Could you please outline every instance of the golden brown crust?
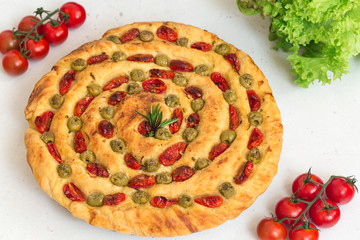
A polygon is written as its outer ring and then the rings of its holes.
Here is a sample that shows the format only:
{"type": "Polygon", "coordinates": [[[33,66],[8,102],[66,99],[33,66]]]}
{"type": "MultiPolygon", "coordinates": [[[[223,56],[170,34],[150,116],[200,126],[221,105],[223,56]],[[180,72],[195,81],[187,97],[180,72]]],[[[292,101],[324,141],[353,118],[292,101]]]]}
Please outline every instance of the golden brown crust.
{"type": "MultiPolygon", "coordinates": [[[[195,42],[207,42],[215,46],[224,42],[215,35],[191,26],[170,22],[155,22],[151,23],[136,23],[110,30],[104,34],[102,39],[85,44],[56,63],[52,70],[37,83],[29,99],[28,105],[25,110],[25,116],[30,125],[25,134],[25,143],[27,150],[27,160],[40,187],[50,196],[71,212],[74,216],[83,219],[93,225],[127,234],[160,237],[185,235],[215,227],[228,220],[236,217],[253,203],[257,197],[265,191],[276,173],[282,145],[282,127],[280,114],[267,81],[265,77],[248,55],[231,45],[231,52],[235,52],[240,62],[240,70],[238,74],[223,57],[213,51],[204,52],[164,41],[156,37],[156,30],[164,24],[177,31],[179,37],[189,37],[189,46],[195,42]],[[120,75],[128,75],[132,69],[140,68],[147,72],[153,68],[164,68],[152,63],[144,63],[125,61],[117,62],[107,61],[90,66],[78,74],[69,91],[65,96],[65,102],[59,110],[52,109],[49,103],[50,97],[59,92],[59,80],[70,68],[71,63],[78,58],[86,59],[104,52],[109,55],[119,50],[131,55],[145,53],[155,56],[160,53],[168,55],[170,59],[178,59],[190,62],[195,66],[202,64],[209,64],[214,72],[220,72],[227,80],[231,89],[236,91],[238,99],[234,105],[240,113],[242,122],[236,130],[237,137],[228,150],[215,159],[207,168],[196,172],[194,176],[183,182],[174,182],[168,185],[158,184],[146,190],[152,196],[165,196],[169,198],[176,198],[185,193],[193,197],[219,195],[218,188],[222,182],[233,182],[233,177],[239,172],[246,161],[248,139],[254,127],[250,125],[247,116],[250,110],[245,88],[239,84],[239,75],[247,73],[253,76],[255,83],[252,88],[261,98],[261,110],[265,121],[258,127],[264,135],[264,139],[259,148],[264,154],[262,161],[256,165],[248,180],[240,185],[233,184],[236,193],[230,199],[224,199],[222,206],[215,208],[208,208],[194,203],[190,208],[183,208],[176,204],[164,209],[152,207],[149,203],[141,205],[132,202],[131,195],[137,190],[127,187],[120,187],[112,185],[108,178],[91,177],[86,170],[85,164],[79,160],[79,154],[74,151],[73,143],[74,133],[68,131],[67,120],[73,113],[75,104],[87,94],[86,87],[93,82],[103,86],[111,79],[120,75]],[[56,169],[58,165],[42,141],[34,123],[36,118],[46,111],[51,111],[55,113],[50,129],[55,135],[55,144],[64,162],[70,164],[73,172],[70,178],[63,179],[58,176],[56,169]],[[86,196],[100,190],[104,195],[119,192],[125,193],[127,200],[116,206],[89,207],[85,202],[72,201],[63,194],[63,186],[70,182],[74,183],[86,196]],[[105,39],[111,35],[120,36],[132,28],[154,32],[155,37],[154,41],[146,43],[136,40],[123,44],[116,44],[105,39]]],[[[229,128],[229,106],[224,99],[220,90],[209,78],[192,73],[183,73],[189,80],[189,85],[198,86],[203,90],[203,98],[206,103],[204,109],[199,112],[201,120],[198,130],[200,134],[188,147],[182,158],[170,167],[161,166],[156,173],[164,171],[172,172],[176,167],[184,165],[194,167],[194,158],[207,157],[212,147],[219,142],[220,133],[229,128]]],[[[156,158],[169,146],[182,140],[181,134],[186,127],[186,123],[182,124],[181,130],[168,141],[163,141],[152,138],[145,138],[136,132],[137,126],[143,119],[135,111],[145,112],[149,109],[148,102],[160,103],[164,112],[164,118],[171,118],[171,111],[163,102],[164,95],[142,93],[128,97],[116,109],[116,114],[111,121],[115,127],[114,135],[123,138],[127,144],[127,152],[131,152],[136,158],[156,158]]],[[[127,89],[125,84],[119,88],[105,91],[95,98],[81,117],[84,123],[82,129],[88,148],[94,151],[99,162],[107,168],[110,174],[122,171],[132,177],[143,171],[129,169],[122,160],[124,155],[112,151],[109,143],[111,139],[106,139],[97,133],[97,125],[102,119],[98,112],[99,108],[106,106],[108,98],[113,92],[127,89]]],[[[169,80],[164,79],[167,87],[166,95],[173,93],[179,96],[185,119],[192,111],[190,105],[191,100],[182,89],[169,80]]]]}

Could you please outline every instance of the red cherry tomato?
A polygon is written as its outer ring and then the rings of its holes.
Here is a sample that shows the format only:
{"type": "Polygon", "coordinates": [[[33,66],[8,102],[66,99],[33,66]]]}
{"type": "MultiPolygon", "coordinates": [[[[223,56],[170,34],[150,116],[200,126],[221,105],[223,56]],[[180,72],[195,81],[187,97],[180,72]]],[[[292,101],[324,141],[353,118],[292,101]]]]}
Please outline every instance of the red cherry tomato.
{"type": "MultiPolygon", "coordinates": [[[[305,203],[301,202],[292,201],[289,197],[285,197],[278,202],[275,209],[275,212],[278,219],[286,218],[295,219],[300,216],[302,212],[306,209],[307,205],[305,203]]],[[[284,223],[289,225],[294,223],[294,221],[292,220],[285,220],[284,223]]]]}
{"type": "Polygon", "coordinates": [[[316,225],[321,228],[329,228],[333,226],[339,221],[340,217],[340,210],[337,204],[327,199],[322,199],[324,200],[318,199],[310,208],[309,213],[310,217],[315,225],[316,225]],[[328,206],[325,206],[324,202],[326,202],[328,206]]]}
{"type": "Polygon", "coordinates": [[[48,42],[49,43],[53,45],[58,45],[62,43],[67,39],[68,35],[68,30],[65,24],[63,23],[54,28],[51,22],[47,22],[42,28],[42,34],[44,34],[44,37],[48,42]]]}
{"type": "Polygon", "coordinates": [[[292,240],[318,240],[319,238],[319,230],[317,230],[314,224],[310,223],[308,224],[310,225],[304,224],[306,225],[301,226],[301,224],[297,224],[290,230],[289,235],[289,239],[292,240]]]}
{"type": "Polygon", "coordinates": [[[36,41],[30,38],[29,37],[26,41],[26,49],[30,52],[26,53],[26,56],[32,58],[30,59],[37,60],[42,59],[47,56],[47,55],[49,51],[49,45],[47,41],[43,38],[42,38],[38,41],[36,41]]]}
{"type": "MultiPolygon", "coordinates": [[[[68,2],[61,6],[60,10],[63,12],[68,14],[69,16],[68,22],[66,22],[66,26],[70,28],[76,28],[80,26],[85,22],[86,18],[86,13],[84,8],[80,4],[73,2],[68,2]]],[[[63,19],[63,15],[61,14],[60,13],[60,17],[61,21],[63,19]]]]}
{"type": "MultiPolygon", "coordinates": [[[[30,31],[30,30],[38,23],[36,22],[41,20],[33,16],[25,16],[20,22],[18,26],[18,30],[20,30],[26,32],[30,31]]],[[[40,33],[42,25],[41,25],[36,28],[36,29],[38,33],[40,33]]]]}
{"type": "Polygon", "coordinates": [[[287,235],[287,231],[284,225],[276,221],[272,218],[264,218],[264,219],[260,221],[257,227],[257,234],[260,240],[285,240],[285,239],[287,235]]]}
{"type": "Polygon", "coordinates": [[[19,49],[19,41],[16,39],[11,30],[6,30],[0,33],[0,52],[3,54],[13,49],[19,49]]]}
{"type": "Polygon", "coordinates": [[[318,183],[323,184],[323,182],[320,178],[315,175],[314,175],[309,172],[301,175],[296,178],[293,183],[292,188],[293,193],[299,198],[308,201],[312,201],[318,194],[321,190],[322,187],[318,184],[309,182],[310,179],[318,183]]]}
{"type": "Polygon", "coordinates": [[[329,199],[338,204],[345,204],[351,201],[354,196],[355,192],[355,179],[349,178],[334,178],[329,184],[326,188],[326,194],[329,199]]]}
{"type": "Polygon", "coordinates": [[[27,70],[28,66],[28,60],[24,57],[21,55],[19,51],[14,49],[15,50],[11,50],[4,55],[2,63],[4,69],[7,74],[15,76],[23,73],[27,70]]]}

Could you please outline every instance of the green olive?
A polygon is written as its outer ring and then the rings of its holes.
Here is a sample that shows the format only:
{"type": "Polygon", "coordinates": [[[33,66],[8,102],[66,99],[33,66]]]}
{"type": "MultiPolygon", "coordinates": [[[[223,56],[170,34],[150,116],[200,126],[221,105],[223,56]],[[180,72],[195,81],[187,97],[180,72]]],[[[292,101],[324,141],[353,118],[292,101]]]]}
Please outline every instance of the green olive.
{"type": "Polygon", "coordinates": [[[140,69],[135,69],[130,72],[130,76],[133,81],[139,81],[141,82],[145,80],[146,78],[144,71],[140,69]]]}
{"type": "Polygon", "coordinates": [[[100,115],[105,119],[109,119],[113,118],[113,117],[115,113],[115,108],[112,106],[106,106],[108,107],[101,108],[100,111],[100,115]]]}
{"type": "Polygon", "coordinates": [[[140,93],[143,89],[140,85],[134,82],[132,82],[128,84],[126,90],[127,94],[131,95],[135,94],[140,93]]]}
{"type": "Polygon", "coordinates": [[[80,58],[76,59],[73,63],[72,61],[71,67],[73,70],[78,72],[83,70],[87,67],[87,63],[84,59],[80,58]]]}
{"type": "Polygon", "coordinates": [[[203,169],[209,165],[210,163],[210,161],[206,158],[202,158],[198,159],[195,163],[195,170],[199,170],[203,169]]]}
{"type": "Polygon", "coordinates": [[[111,35],[106,38],[108,39],[106,40],[111,41],[116,44],[121,44],[121,42],[118,36],[112,35],[111,35]]]}
{"type": "Polygon", "coordinates": [[[71,119],[70,117],[67,123],[68,129],[71,131],[78,131],[80,130],[82,126],[82,122],[81,118],[76,116],[72,116],[71,119]]]}
{"type": "Polygon", "coordinates": [[[137,190],[132,196],[132,198],[133,202],[134,202],[138,204],[146,204],[149,200],[149,194],[143,191],[139,190],[137,190]]]}
{"type": "Polygon", "coordinates": [[[253,82],[253,77],[249,74],[243,74],[242,76],[241,74],[240,80],[240,84],[247,89],[251,88],[253,84],[254,80],[253,82]]]}
{"type": "Polygon", "coordinates": [[[191,142],[197,137],[198,133],[196,129],[192,128],[186,128],[182,135],[183,139],[187,142],[191,142]]]}
{"type": "Polygon", "coordinates": [[[209,66],[205,64],[201,64],[197,66],[196,66],[194,70],[195,73],[203,76],[208,76],[210,75],[210,71],[211,71],[209,66]]]}
{"type": "Polygon", "coordinates": [[[165,140],[169,140],[172,136],[172,135],[168,129],[166,128],[160,128],[158,129],[157,129],[155,133],[155,137],[156,139],[165,140]]]}
{"type": "Polygon", "coordinates": [[[61,107],[65,99],[64,96],[59,95],[61,94],[54,94],[50,100],[50,104],[53,108],[58,109],[61,107]]]}
{"type": "Polygon", "coordinates": [[[145,161],[144,160],[143,166],[145,171],[148,172],[154,172],[158,170],[160,166],[158,160],[154,159],[149,159],[145,161]]]}
{"type": "Polygon", "coordinates": [[[176,74],[172,80],[173,82],[174,83],[179,86],[182,87],[186,87],[188,84],[188,79],[182,75],[178,74],[176,74]]]}
{"type": "Polygon", "coordinates": [[[253,148],[247,153],[246,158],[247,160],[252,162],[252,163],[256,164],[260,162],[262,158],[262,154],[260,150],[257,148],[255,147],[253,148]]]}
{"type": "Polygon", "coordinates": [[[181,195],[178,199],[178,203],[181,207],[186,208],[190,207],[193,203],[193,199],[188,195],[186,194],[181,195]]]}
{"type": "Polygon", "coordinates": [[[235,91],[230,89],[229,89],[227,90],[223,93],[224,100],[225,99],[229,104],[233,104],[235,103],[237,99],[237,95],[235,91]]]}
{"type": "Polygon", "coordinates": [[[92,84],[88,86],[87,87],[88,93],[92,96],[96,97],[97,96],[103,91],[101,86],[97,84],[92,84]]]}
{"type": "Polygon", "coordinates": [[[154,34],[152,32],[145,30],[143,31],[141,31],[139,35],[140,40],[144,42],[149,42],[153,40],[154,38],[154,34]]]}
{"type": "Polygon", "coordinates": [[[128,59],[127,58],[127,57],[125,53],[121,51],[115,51],[112,56],[111,59],[112,61],[116,62],[120,61],[128,59]]]}
{"type": "Polygon", "coordinates": [[[62,163],[57,166],[57,172],[59,176],[59,177],[63,178],[67,178],[72,175],[72,170],[70,166],[71,165],[69,165],[65,163],[62,163]]]}
{"type": "Polygon", "coordinates": [[[110,181],[113,182],[111,183],[117,186],[125,186],[127,185],[129,180],[126,174],[121,172],[118,172],[114,174],[110,177],[110,181]]]}
{"type": "Polygon", "coordinates": [[[104,201],[105,195],[99,192],[94,192],[96,193],[93,193],[87,197],[86,203],[90,206],[95,207],[100,207],[104,205],[104,201]]]}
{"type": "Polygon", "coordinates": [[[187,46],[188,42],[188,38],[179,38],[176,42],[177,45],[182,46],[187,46]]]}
{"type": "Polygon", "coordinates": [[[205,103],[203,99],[202,98],[198,98],[196,99],[191,101],[191,107],[193,110],[193,111],[197,112],[201,110],[204,106],[205,103]]]}
{"type": "Polygon", "coordinates": [[[171,173],[166,172],[162,172],[164,173],[161,173],[157,175],[156,176],[156,182],[159,184],[168,184],[172,182],[172,177],[171,173]]]}
{"type": "Polygon", "coordinates": [[[227,130],[223,131],[220,137],[221,142],[225,143],[230,144],[235,140],[236,136],[236,132],[232,130],[227,130]]]}
{"type": "Polygon", "coordinates": [[[224,197],[228,199],[229,198],[234,194],[234,188],[230,182],[226,182],[222,183],[219,187],[219,191],[224,197]]]}
{"type": "Polygon", "coordinates": [[[87,150],[83,152],[80,154],[80,158],[85,164],[86,162],[86,164],[95,162],[96,158],[96,157],[93,151],[89,150],[87,150]]]}
{"type": "Polygon", "coordinates": [[[256,111],[252,111],[252,113],[251,111],[248,118],[250,123],[251,124],[255,126],[259,126],[258,125],[262,124],[263,120],[262,114],[261,113],[256,111]]]}
{"type": "Polygon", "coordinates": [[[179,99],[176,95],[172,94],[170,95],[168,95],[165,99],[165,104],[170,107],[172,107],[172,108],[177,106],[178,104],[179,106],[179,99]]]}
{"type": "Polygon", "coordinates": [[[158,54],[155,58],[155,63],[158,65],[162,66],[167,67],[169,63],[169,59],[167,55],[161,54],[159,56],[158,54]]]}
{"type": "Polygon", "coordinates": [[[230,49],[229,45],[224,43],[223,44],[217,45],[215,49],[215,52],[221,55],[227,55],[225,54],[229,53],[230,49]]]}
{"type": "Polygon", "coordinates": [[[125,142],[121,139],[117,139],[115,140],[111,140],[110,145],[113,151],[116,152],[120,153],[124,153],[126,145],[125,146],[125,142]]]}
{"type": "Polygon", "coordinates": [[[47,132],[49,131],[45,132],[41,135],[41,137],[42,141],[46,144],[52,142],[56,141],[55,140],[55,137],[53,133],[51,132],[47,132]]]}

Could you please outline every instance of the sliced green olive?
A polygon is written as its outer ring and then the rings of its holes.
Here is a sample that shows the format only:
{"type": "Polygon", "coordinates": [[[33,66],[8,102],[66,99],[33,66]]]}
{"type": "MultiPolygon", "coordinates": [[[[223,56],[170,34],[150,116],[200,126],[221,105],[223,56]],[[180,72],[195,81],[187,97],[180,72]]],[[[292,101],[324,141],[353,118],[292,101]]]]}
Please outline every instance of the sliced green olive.
{"type": "Polygon", "coordinates": [[[196,66],[194,70],[195,73],[203,76],[208,76],[210,75],[210,71],[211,71],[209,66],[205,64],[201,64],[197,66],[196,66]]]}
{"type": "Polygon", "coordinates": [[[130,72],[130,76],[133,81],[139,81],[141,82],[145,80],[146,78],[144,71],[140,69],[135,69],[130,72]]]}
{"type": "Polygon", "coordinates": [[[111,59],[111,60],[115,62],[122,61],[127,59],[127,55],[124,52],[120,51],[115,51],[112,56],[111,59]]]}
{"type": "Polygon", "coordinates": [[[230,49],[229,45],[224,43],[223,44],[217,45],[215,49],[215,52],[221,55],[227,55],[225,54],[229,53],[230,49]]]}
{"type": "Polygon", "coordinates": [[[177,107],[175,106],[179,105],[179,99],[176,95],[172,94],[170,95],[168,95],[165,99],[165,104],[170,107],[177,107]]]}
{"type": "Polygon", "coordinates": [[[82,161],[87,164],[90,163],[91,163],[95,162],[96,158],[96,157],[93,151],[89,150],[87,150],[83,152],[80,155],[80,157],[81,161],[82,161]]]}
{"type": "Polygon", "coordinates": [[[87,85],[87,90],[90,95],[95,97],[99,95],[103,91],[101,86],[97,84],[92,84],[88,86],[87,85]]]}
{"type": "Polygon", "coordinates": [[[230,144],[235,140],[236,136],[236,132],[232,130],[227,130],[223,131],[220,137],[221,142],[225,143],[230,144]]]}
{"type": "Polygon", "coordinates": [[[196,129],[192,128],[186,128],[184,131],[182,136],[185,141],[187,142],[191,142],[197,137],[198,133],[198,131],[196,129]]]}
{"type": "Polygon", "coordinates": [[[241,74],[240,80],[240,84],[247,89],[251,88],[253,84],[254,80],[253,82],[253,77],[249,74],[243,74],[242,76],[241,74]]]}
{"type": "Polygon", "coordinates": [[[116,152],[120,153],[124,153],[126,147],[125,142],[121,139],[115,139],[117,140],[112,140],[110,143],[110,145],[113,151],[116,152]]]}
{"type": "Polygon", "coordinates": [[[111,35],[106,38],[108,39],[106,40],[111,41],[116,44],[121,44],[121,42],[118,36],[112,35],[111,35]]]}
{"type": "Polygon", "coordinates": [[[178,199],[178,203],[181,207],[186,208],[190,207],[193,203],[193,199],[188,195],[186,194],[181,195],[178,199]]]}
{"type": "Polygon", "coordinates": [[[70,117],[67,123],[68,129],[71,131],[78,131],[80,130],[82,126],[82,122],[81,118],[76,116],[71,116],[73,117],[70,117]]]}
{"type": "Polygon", "coordinates": [[[169,65],[169,59],[167,55],[161,54],[159,56],[158,54],[155,58],[155,63],[158,65],[163,66],[165,67],[169,65]]]}
{"type": "Polygon", "coordinates": [[[157,175],[156,176],[156,182],[159,184],[168,184],[172,182],[172,177],[171,173],[166,172],[162,172],[164,173],[161,173],[157,175]]]}
{"type": "Polygon", "coordinates": [[[188,38],[179,38],[176,42],[177,45],[182,46],[187,46],[188,44],[188,38]]]}
{"type": "Polygon", "coordinates": [[[139,93],[144,89],[138,84],[134,82],[132,82],[128,84],[126,90],[127,94],[132,95],[139,93]]]}
{"type": "Polygon", "coordinates": [[[56,141],[55,140],[55,137],[53,133],[51,132],[47,132],[49,131],[45,132],[41,135],[41,137],[42,141],[46,144],[52,142],[56,141]]]}
{"type": "Polygon", "coordinates": [[[63,178],[67,178],[71,176],[72,172],[72,170],[70,166],[71,165],[69,165],[65,163],[62,163],[57,166],[57,172],[59,176],[59,177],[63,178]]]}
{"type": "Polygon", "coordinates": [[[230,104],[231,104],[235,103],[237,99],[237,95],[235,91],[231,89],[227,89],[229,90],[226,90],[223,94],[224,99],[230,104]]]}
{"type": "Polygon", "coordinates": [[[250,123],[251,124],[255,126],[259,126],[258,125],[262,124],[263,120],[262,114],[261,113],[256,111],[252,111],[252,113],[251,111],[248,118],[250,123]]]}
{"type": "Polygon", "coordinates": [[[94,192],[96,193],[93,193],[87,197],[86,203],[90,206],[95,207],[100,207],[104,205],[104,201],[105,195],[99,192],[94,192]]]}
{"type": "Polygon", "coordinates": [[[115,113],[115,108],[112,106],[106,106],[108,107],[101,108],[100,111],[100,115],[105,119],[109,119],[113,118],[113,117],[115,113]]]}
{"type": "Polygon", "coordinates": [[[224,197],[228,199],[229,198],[232,196],[233,196],[234,192],[234,188],[230,182],[226,182],[222,183],[219,187],[219,191],[224,197]]]}
{"type": "Polygon", "coordinates": [[[149,194],[143,191],[139,190],[137,190],[132,196],[132,198],[133,202],[134,202],[138,204],[146,204],[149,200],[149,194]]]}
{"type": "Polygon", "coordinates": [[[247,153],[246,158],[247,160],[252,162],[252,163],[256,164],[260,162],[262,158],[262,154],[260,150],[257,148],[255,147],[253,148],[247,153]]]}
{"type": "Polygon", "coordinates": [[[82,59],[83,58],[80,58],[76,59],[73,63],[72,61],[71,67],[73,70],[78,72],[83,70],[87,67],[87,63],[86,60],[82,59]]]}
{"type": "Polygon", "coordinates": [[[201,110],[204,106],[205,102],[202,98],[198,98],[196,99],[191,101],[191,107],[193,110],[193,111],[197,112],[201,110]]]}
{"type": "Polygon", "coordinates": [[[59,95],[61,94],[54,94],[50,100],[50,104],[53,108],[58,109],[61,107],[65,99],[64,96],[59,95]]]}
{"type": "Polygon", "coordinates": [[[160,166],[158,160],[154,159],[147,159],[149,160],[145,160],[143,163],[144,170],[147,172],[153,172],[158,170],[160,166]]]}
{"type": "Polygon", "coordinates": [[[203,169],[209,165],[210,163],[210,161],[206,158],[202,158],[198,159],[195,163],[195,170],[199,170],[203,169]]]}
{"type": "Polygon", "coordinates": [[[172,135],[168,129],[166,128],[160,128],[156,130],[155,134],[155,138],[161,140],[169,140],[172,136],[172,135]]]}
{"type": "Polygon", "coordinates": [[[110,177],[110,181],[113,182],[111,183],[117,186],[125,186],[127,185],[129,180],[126,174],[121,172],[118,172],[114,174],[110,177]]]}
{"type": "Polygon", "coordinates": [[[145,30],[143,31],[141,31],[139,35],[140,40],[144,42],[149,42],[153,40],[154,38],[154,34],[152,32],[145,30]]]}
{"type": "Polygon", "coordinates": [[[188,79],[182,75],[178,74],[176,74],[174,78],[172,80],[175,84],[181,87],[186,87],[188,84],[188,79]]]}

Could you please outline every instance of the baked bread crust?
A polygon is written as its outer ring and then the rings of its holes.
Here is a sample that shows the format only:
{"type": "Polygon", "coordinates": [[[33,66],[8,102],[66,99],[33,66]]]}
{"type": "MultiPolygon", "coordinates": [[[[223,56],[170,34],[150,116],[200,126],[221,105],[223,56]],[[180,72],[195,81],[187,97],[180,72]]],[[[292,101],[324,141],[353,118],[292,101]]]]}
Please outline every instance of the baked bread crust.
{"type": "MultiPolygon", "coordinates": [[[[50,72],[36,84],[24,113],[30,125],[25,134],[25,143],[27,151],[27,160],[40,187],[50,196],[71,212],[74,216],[82,219],[95,226],[113,230],[126,234],[160,237],[185,235],[215,227],[228,220],[236,217],[253,203],[257,197],[265,191],[276,173],[282,145],[282,127],[280,114],[267,81],[263,74],[248,55],[229,44],[231,53],[235,53],[239,60],[240,70],[236,71],[223,56],[213,51],[205,52],[187,47],[183,47],[159,38],[156,34],[157,29],[163,25],[175,30],[179,37],[188,37],[190,45],[196,42],[212,43],[213,47],[225,42],[213,34],[195,27],[171,22],[154,22],[150,23],[136,23],[110,30],[104,34],[102,39],[84,44],[57,62],[50,72]],[[219,72],[227,81],[230,87],[236,92],[238,99],[233,105],[237,108],[242,122],[236,129],[237,137],[226,151],[214,159],[208,167],[198,171],[186,181],[167,184],[157,184],[145,189],[151,197],[164,196],[169,199],[177,198],[184,193],[194,197],[216,195],[221,196],[218,189],[222,182],[231,182],[235,189],[234,195],[228,199],[224,198],[220,207],[210,208],[195,203],[187,209],[176,204],[166,208],[155,208],[148,203],[140,205],[133,202],[131,196],[136,190],[132,188],[115,186],[107,178],[91,176],[86,170],[86,166],[79,158],[79,153],[75,153],[73,144],[74,134],[67,128],[67,120],[73,113],[75,104],[87,94],[86,88],[89,84],[96,83],[103,86],[114,77],[128,75],[132,69],[140,68],[147,72],[151,69],[169,69],[152,63],[124,61],[117,62],[107,61],[92,65],[77,74],[61,108],[53,109],[48,100],[59,91],[59,81],[71,68],[71,63],[78,58],[86,59],[104,53],[111,55],[114,51],[123,51],[129,56],[136,54],[165,54],[171,59],[177,59],[189,62],[194,66],[205,63],[211,66],[213,72],[219,72]],[[251,111],[246,90],[239,82],[239,75],[250,74],[255,81],[251,88],[261,99],[262,124],[256,127],[263,133],[263,141],[258,147],[263,155],[261,162],[256,164],[249,178],[241,184],[235,184],[233,179],[242,169],[246,161],[247,147],[250,135],[254,129],[247,117],[251,111]],[[57,172],[58,162],[54,160],[35,125],[35,118],[47,111],[51,111],[55,113],[49,130],[55,134],[55,145],[63,161],[71,166],[72,174],[69,178],[60,178],[57,172]],[[125,201],[115,206],[91,207],[84,202],[72,201],[64,194],[63,186],[71,181],[87,196],[94,192],[101,191],[104,195],[120,192],[126,195],[125,201]],[[153,32],[155,39],[150,42],[142,42],[137,38],[123,44],[117,44],[108,40],[110,36],[121,36],[133,28],[153,32]]],[[[164,118],[171,119],[171,110],[163,102],[164,96],[171,93],[179,96],[180,105],[186,117],[192,111],[190,105],[191,100],[181,88],[168,79],[163,79],[167,86],[166,94],[153,94],[145,92],[127,97],[117,108],[113,119],[115,134],[126,141],[126,152],[131,152],[136,159],[144,158],[156,158],[169,146],[182,140],[181,134],[186,127],[184,122],[179,132],[173,135],[169,141],[163,141],[150,137],[146,138],[137,132],[137,126],[144,119],[133,110],[145,113],[150,108],[145,104],[149,101],[162,106],[164,118]]],[[[189,143],[183,157],[171,166],[162,166],[156,173],[171,170],[183,165],[194,167],[194,160],[207,155],[218,142],[220,134],[229,127],[229,104],[224,100],[222,91],[207,77],[190,72],[182,74],[189,79],[189,85],[200,87],[203,91],[204,107],[199,113],[201,119],[198,129],[199,134],[193,142],[189,143]]],[[[128,168],[122,159],[124,154],[115,153],[110,146],[110,140],[97,133],[97,125],[102,119],[99,113],[99,108],[106,106],[109,96],[116,91],[126,91],[126,83],[118,88],[103,92],[93,100],[81,117],[83,124],[81,131],[85,137],[87,147],[95,152],[97,160],[112,174],[121,171],[125,172],[131,177],[145,172],[128,168]]]]}

